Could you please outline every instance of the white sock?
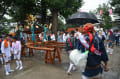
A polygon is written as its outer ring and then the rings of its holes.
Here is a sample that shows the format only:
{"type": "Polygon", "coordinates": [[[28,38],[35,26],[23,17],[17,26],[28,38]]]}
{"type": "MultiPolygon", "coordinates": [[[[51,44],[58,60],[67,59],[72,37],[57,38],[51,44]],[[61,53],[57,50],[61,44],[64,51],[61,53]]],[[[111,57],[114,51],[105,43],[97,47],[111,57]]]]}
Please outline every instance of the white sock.
{"type": "Polygon", "coordinates": [[[16,62],[17,67],[19,67],[19,61],[17,59],[16,62]]]}
{"type": "Polygon", "coordinates": [[[5,72],[8,72],[8,68],[7,65],[4,65],[5,69],[5,72]]]}
{"type": "Polygon", "coordinates": [[[74,64],[72,70],[76,70],[76,68],[74,64]]]}
{"type": "Polygon", "coordinates": [[[2,57],[0,58],[2,65],[3,63],[3,58],[2,57]]]}
{"type": "Polygon", "coordinates": [[[82,75],[82,79],[91,79],[87,77],[83,75],[82,75]]]}
{"type": "Polygon", "coordinates": [[[72,69],[74,65],[75,64],[70,63],[69,67],[67,72],[70,72],[72,69]]]}
{"type": "Polygon", "coordinates": [[[10,63],[7,64],[8,68],[8,72],[10,72],[11,68],[10,67],[10,63]]]}
{"type": "Polygon", "coordinates": [[[22,61],[21,60],[19,61],[20,67],[22,67],[22,61]]]}

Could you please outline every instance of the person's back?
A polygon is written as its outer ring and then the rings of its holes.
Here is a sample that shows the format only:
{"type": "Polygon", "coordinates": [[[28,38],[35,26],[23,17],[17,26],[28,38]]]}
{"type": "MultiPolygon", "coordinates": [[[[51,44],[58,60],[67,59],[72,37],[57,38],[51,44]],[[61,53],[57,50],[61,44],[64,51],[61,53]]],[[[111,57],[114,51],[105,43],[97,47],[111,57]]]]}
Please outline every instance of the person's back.
{"type": "Polygon", "coordinates": [[[50,37],[51,41],[57,40],[55,38],[55,34],[52,32],[50,35],[50,37]]]}
{"type": "Polygon", "coordinates": [[[71,38],[67,38],[66,43],[66,51],[71,50],[73,50],[75,47],[75,37],[73,36],[69,37],[71,38]],[[71,43],[71,44],[70,45],[70,43],[71,43]]]}

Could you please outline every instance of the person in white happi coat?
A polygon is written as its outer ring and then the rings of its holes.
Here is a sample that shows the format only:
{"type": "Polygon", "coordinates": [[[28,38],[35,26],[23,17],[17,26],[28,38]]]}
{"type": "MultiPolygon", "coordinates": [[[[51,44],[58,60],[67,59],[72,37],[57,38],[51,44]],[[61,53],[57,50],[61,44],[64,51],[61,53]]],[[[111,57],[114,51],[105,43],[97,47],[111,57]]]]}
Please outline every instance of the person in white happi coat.
{"type": "Polygon", "coordinates": [[[81,34],[77,28],[74,35],[74,36],[76,39],[80,39],[79,38],[81,34]]]}
{"type": "Polygon", "coordinates": [[[55,41],[56,39],[55,38],[55,34],[52,32],[50,35],[51,41],[55,41]]]}
{"type": "Polygon", "coordinates": [[[3,55],[3,58],[5,63],[4,68],[5,66],[5,71],[6,75],[9,75],[9,73],[14,71],[15,70],[11,70],[10,66],[11,54],[11,49],[10,44],[12,44],[8,41],[9,37],[10,36],[6,36],[4,40],[1,45],[1,51],[3,55]]]}
{"type": "Polygon", "coordinates": [[[16,69],[22,70],[23,68],[22,62],[20,58],[21,56],[21,42],[17,40],[17,37],[15,37],[14,36],[12,45],[12,49],[14,56],[14,58],[16,61],[17,66],[16,69]]]}

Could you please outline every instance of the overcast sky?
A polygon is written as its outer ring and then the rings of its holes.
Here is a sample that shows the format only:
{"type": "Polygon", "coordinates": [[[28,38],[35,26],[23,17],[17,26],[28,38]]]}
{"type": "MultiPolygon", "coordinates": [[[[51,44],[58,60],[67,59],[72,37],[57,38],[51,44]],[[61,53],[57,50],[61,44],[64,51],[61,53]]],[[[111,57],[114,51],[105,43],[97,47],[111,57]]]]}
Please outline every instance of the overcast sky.
{"type": "Polygon", "coordinates": [[[89,12],[91,10],[92,11],[96,9],[97,7],[98,9],[99,4],[107,3],[109,0],[83,0],[84,2],[83,6],[81,7],[81,11],[85,11],[89,12]]]}

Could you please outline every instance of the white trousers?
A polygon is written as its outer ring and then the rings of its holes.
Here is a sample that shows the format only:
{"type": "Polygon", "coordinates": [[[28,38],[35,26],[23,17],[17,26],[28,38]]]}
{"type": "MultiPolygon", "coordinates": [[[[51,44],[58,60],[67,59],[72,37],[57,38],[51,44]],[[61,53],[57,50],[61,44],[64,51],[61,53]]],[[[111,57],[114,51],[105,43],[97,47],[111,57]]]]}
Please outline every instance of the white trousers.
{"type": "Polygon", "coordinates": [[[16,59],[20,60],[21,54],[21,53],[17,54],[14,54],[14,59],[16,59]]]}
{"type": "Polygon", "coordinates": [[[6,57],[3,56],[4,61],[5,63],[11,60],[11,57],[6,56],[6,57]]]}

